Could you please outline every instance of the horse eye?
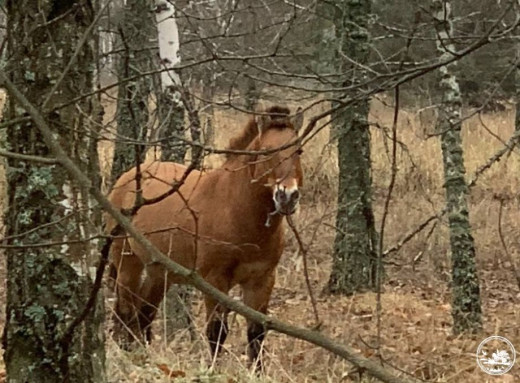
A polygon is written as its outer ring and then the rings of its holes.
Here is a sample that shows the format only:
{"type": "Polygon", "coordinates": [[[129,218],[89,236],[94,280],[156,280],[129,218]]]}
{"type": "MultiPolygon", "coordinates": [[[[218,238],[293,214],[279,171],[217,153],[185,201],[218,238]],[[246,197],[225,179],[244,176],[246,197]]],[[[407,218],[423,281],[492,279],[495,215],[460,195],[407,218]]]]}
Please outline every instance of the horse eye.
{"type": "Polygon", "coordinates": [[[303,149],[298,149],[296,152],[297,155],[302,155],[303,151],[303,149]]]}

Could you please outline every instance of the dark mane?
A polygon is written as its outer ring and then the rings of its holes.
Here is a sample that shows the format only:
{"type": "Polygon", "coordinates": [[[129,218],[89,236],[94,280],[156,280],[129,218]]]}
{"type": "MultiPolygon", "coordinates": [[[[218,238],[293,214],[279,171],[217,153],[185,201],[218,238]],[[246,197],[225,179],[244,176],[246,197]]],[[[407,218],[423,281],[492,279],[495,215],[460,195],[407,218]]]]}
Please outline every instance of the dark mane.
{"type": "MultiPolygon", "coordinates": [[[[240,134],[230,139],[227,150],[245,150],[249,145],[258,135],[258,125],[254,116],[248,122],[246,126],[240,134]]],[[[270,107],[261,114],[270,116],[270,125],[263,128],[266,130],[274,128],[285,128],[288,124],[288,115],[291,113],[288,107],[277,105],[270,107]]],[[[233,154],[229,153],[225,157],[229,158],[233,157],[233,154]]]]}

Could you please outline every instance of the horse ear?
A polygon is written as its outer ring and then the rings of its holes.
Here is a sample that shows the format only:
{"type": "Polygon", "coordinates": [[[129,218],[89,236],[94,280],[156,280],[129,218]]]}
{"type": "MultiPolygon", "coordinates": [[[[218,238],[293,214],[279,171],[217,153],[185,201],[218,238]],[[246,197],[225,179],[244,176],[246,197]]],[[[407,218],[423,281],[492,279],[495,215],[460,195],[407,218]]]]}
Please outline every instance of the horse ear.
{"type": "Polygon", "coordinates": [[[302,107],[298,107],[298,108],[295,114],[291,119],[291,122],[293,126],[296,131],[299,131],[303,125],[303,111],[302,107]]]}
{"type": "Polygon", "coordinates": [[[258,127],[258,133],[261,135],[266,128],[268,127],[271,122],[271,117],[268,115],[257,115],[255,119],[256,119],[257,129],[258,127]]]}
{"type": "Polygon", "coordinates": [[[253,183],[259,181],[256,179],[257,175],[257,164],[258,156],[252,156],[248,165],[249,167],[250,176],[253,183]]]}

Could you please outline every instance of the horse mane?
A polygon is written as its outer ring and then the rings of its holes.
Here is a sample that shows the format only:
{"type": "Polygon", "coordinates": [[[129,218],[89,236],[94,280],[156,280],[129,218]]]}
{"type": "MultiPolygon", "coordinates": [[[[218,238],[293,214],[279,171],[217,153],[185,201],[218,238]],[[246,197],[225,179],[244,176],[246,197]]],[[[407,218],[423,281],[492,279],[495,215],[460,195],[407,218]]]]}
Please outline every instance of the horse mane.
{"type": "MultiPolygon", "coordinates": [[[[231,138],[227,150],[245,150],[258,135],[259,131],[257,121],[255,117],[252,117],[247,124],[241,133],[235,137],[231,138]]],[[[270,118],[268,126],[263,127],[263,131],[275,128],[282,129],[288,126],[288,118],[290,111],[287,107],[276,105],[265,110],[262,114],[262,116],[268,115],[270,118]]],[[[234,157],[234,154],[230,153],[226,154],[227,159],[234,157]]]]}

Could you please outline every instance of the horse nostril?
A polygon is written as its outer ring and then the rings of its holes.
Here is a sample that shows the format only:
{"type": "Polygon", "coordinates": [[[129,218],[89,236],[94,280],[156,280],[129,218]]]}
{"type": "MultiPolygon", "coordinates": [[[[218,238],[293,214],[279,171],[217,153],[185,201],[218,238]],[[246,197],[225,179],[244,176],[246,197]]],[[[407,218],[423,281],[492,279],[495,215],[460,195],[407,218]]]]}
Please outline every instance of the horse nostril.
{"type": "Polygon", "coordinates": [[[299,200],[300,196],[300,194],[298,190],[296,190],[291,194],[291,198],[290,196],[292,202],[295,202],[299,200]]]}
{"type": "Polygon", "coordinates": [[[286,198],[286,194],[284,190],[279,189],[279,190],[276,191],[275,197],[277,201],[281,202],[285,202],[286,198]]]}

